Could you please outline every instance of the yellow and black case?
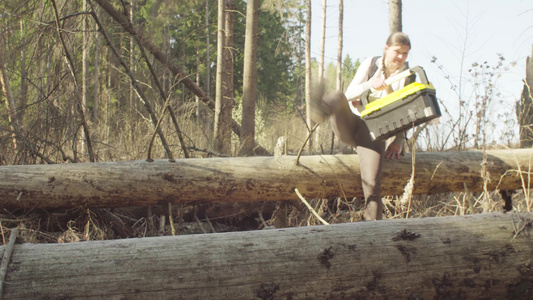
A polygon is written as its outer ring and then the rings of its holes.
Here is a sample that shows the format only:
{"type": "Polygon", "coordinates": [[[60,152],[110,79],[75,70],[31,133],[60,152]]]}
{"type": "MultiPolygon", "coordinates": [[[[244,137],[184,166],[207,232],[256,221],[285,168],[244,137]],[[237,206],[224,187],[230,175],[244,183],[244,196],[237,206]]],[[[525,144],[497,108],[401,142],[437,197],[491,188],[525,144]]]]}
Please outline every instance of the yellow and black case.
{"type": "Polygon", "coordinates": [[[428,122],[441,116],[440,110],[436,96],[436,91],[432,84],[428,81],[425,72],[421,67],[417,66],[410,69],[411,73],[415,73],[419,76],[421,83],[414,82],[399,90],[385,96],[385,97],[369,102],[368,98],[371,92],[370,90],[364,92],[361,98],[362,103],[365,108],[361,113],[361,117],[365,122],[370,131],[371,136],[374,140],[377,139],[383,140],[421,124],[428,122]]]}

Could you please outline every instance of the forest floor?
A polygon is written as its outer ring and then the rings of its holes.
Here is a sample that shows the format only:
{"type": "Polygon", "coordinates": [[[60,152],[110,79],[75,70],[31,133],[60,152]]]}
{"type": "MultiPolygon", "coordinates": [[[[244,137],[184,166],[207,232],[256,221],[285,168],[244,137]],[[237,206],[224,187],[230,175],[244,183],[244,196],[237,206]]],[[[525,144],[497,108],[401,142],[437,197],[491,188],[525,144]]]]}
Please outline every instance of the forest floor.
{"type": "MultiPolygon", "coordinates": [[[[225,232],[229,232],[318,225],[324,224],[302,202],[294,200],[281,202],[223,203],[197,203],[186,205],[142,207],[103,209],[40,210],[3,212],[0,216],[0,229],[3,244],[7,243],[8,233],[12,228],[19,227],[19,241],[26,243],[65,243],[95,240],[101,240],[225,232]]],[[[498,192],[474,194],[467,192],[442,195],[414,195],[405,203],[401,203],[400,197],[384,197],[384,219],[413,218],[471,214],[503,211],[504,202],[498,192]]],[[[324,221],[331,224],[363,221],[364,199],[357,198],[349,199],[333,198],[335,199],[314,199],[309,201],[314,210],[324,221]]],[[[526,197],[522,191],[516,191],[513,195],[513,210],[518,211],[528,211],[526,197]]]]}

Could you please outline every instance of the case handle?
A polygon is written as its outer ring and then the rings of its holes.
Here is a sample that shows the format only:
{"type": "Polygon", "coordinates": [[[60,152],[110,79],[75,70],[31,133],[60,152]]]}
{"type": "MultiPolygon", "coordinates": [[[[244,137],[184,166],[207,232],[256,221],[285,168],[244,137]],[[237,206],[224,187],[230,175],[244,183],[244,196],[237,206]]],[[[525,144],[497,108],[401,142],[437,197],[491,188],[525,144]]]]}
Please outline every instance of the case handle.
{"type": "MultiPolygon", "coordinates": [[[[426,74],[423,68],[419,66],[414,67],[406,70],[396,75],[385,80],[385,84],[388,86],[395,82],[407,77],[415,73],[417,74],[420,79],[421,83],[425,84],[429,84],[426,74]]],[[[373,88],[372,88],[363,92],[361,96],[361,101],[364,107],[368,106],[369,101],[368,99],[369,95],[375,91],[373,88]]]]}

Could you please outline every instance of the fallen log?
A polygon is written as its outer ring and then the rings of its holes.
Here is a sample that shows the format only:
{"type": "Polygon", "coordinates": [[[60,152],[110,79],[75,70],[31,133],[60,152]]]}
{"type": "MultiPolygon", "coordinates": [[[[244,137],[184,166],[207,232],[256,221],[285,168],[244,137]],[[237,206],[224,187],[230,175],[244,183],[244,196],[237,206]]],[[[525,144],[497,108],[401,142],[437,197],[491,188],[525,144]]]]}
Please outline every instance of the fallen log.
{"type": "MultiPolygon", "coordinates": [[[[0,166],[0,206],[7,209],[18,208],[126,207],[173,203],[188,203],[196,201],[220,201],[224,202],[298,200],[294,191],[296,187],[307,199],[337,196],[345,197],[362,196],[358,159],[356,155],[326,155],[322,156],[302,156],[296,166],[294,156],[268,157],[247,157],[200,159],[183,159],[171,162],[165,160],[91,163],[47,165],[20,165],[0,166]]],[[[432,194],[462,191],[466,189],[470,191],[495,190],[513,190],[530,186],[529,175],[533,149],[488,150],[485,163],[482,151],[416,153],[413,194],[432,194]]],[[[386,161],[383,172],[382,195],[401,195],[413,169],[413,158],[410,154],[397,161],[386,161]]]]}
{"type": "MultiPolygon", "coordinates": [[[[244,232],[83,242],[68,244],[14,244],[2,294],[7,299],[294,299],[533,299],[533,213],[492,213],[464,216],[393,220],[244,232]]],[[[5,254],[7,246],[0,246],[0,255],[5,254]]]]}

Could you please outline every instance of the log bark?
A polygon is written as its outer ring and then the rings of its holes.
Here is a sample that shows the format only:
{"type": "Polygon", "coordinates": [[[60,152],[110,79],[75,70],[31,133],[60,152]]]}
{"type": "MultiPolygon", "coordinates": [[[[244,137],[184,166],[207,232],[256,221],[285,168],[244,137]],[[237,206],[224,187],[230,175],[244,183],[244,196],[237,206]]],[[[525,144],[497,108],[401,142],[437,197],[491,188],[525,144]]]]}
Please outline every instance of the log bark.
{"type": "MultiPolygon", "coordinates": [[[[170,203],[184,204],[196,201],[212,201],[235,202],[299,200],[293,189],[297,188],[306,199],[340,196],[353,197],[362,195],[359,165],[357,155],[325,155],[321,156],[302,156],[296,166],[294,156],[197,159],[183,159],[172,162],[165,160],[69,164],[45,165],[20,165],[0,166],[0,206],[7,209],[18,208],[118,207],[141,206],[170,203]]],[[[531,186],[529,175],[533,150],[529,149],[487,151],[487,160],[484,164],[482,151],[416,153],[414,168],[415,172],[413,194],[435,194],[468,190],[474,192],[483,191],[485,177],[487,181],[486,189],[514,190],[531,186]],[[487,168],[482,178],[482,166],[487,168]]],[[[399,161],[386,161],[383,170],[382,195],[401,195],[411,175],[413,167],[413,156],[403,156],[399,161]]]]}
{"type": "MultiPolygon", "coordinates": [[[[231,233],[86,242],[67,244],[16,244],[13,249],[5,280],[3,295],[6,299],[279,299],[533,299],[533,241],[532,232],[533,214],[492,213],[464,216],[393,220],[231,233]]],[[[0,246],[0,254],[4,254],[7,246],[0,246]]]]}

